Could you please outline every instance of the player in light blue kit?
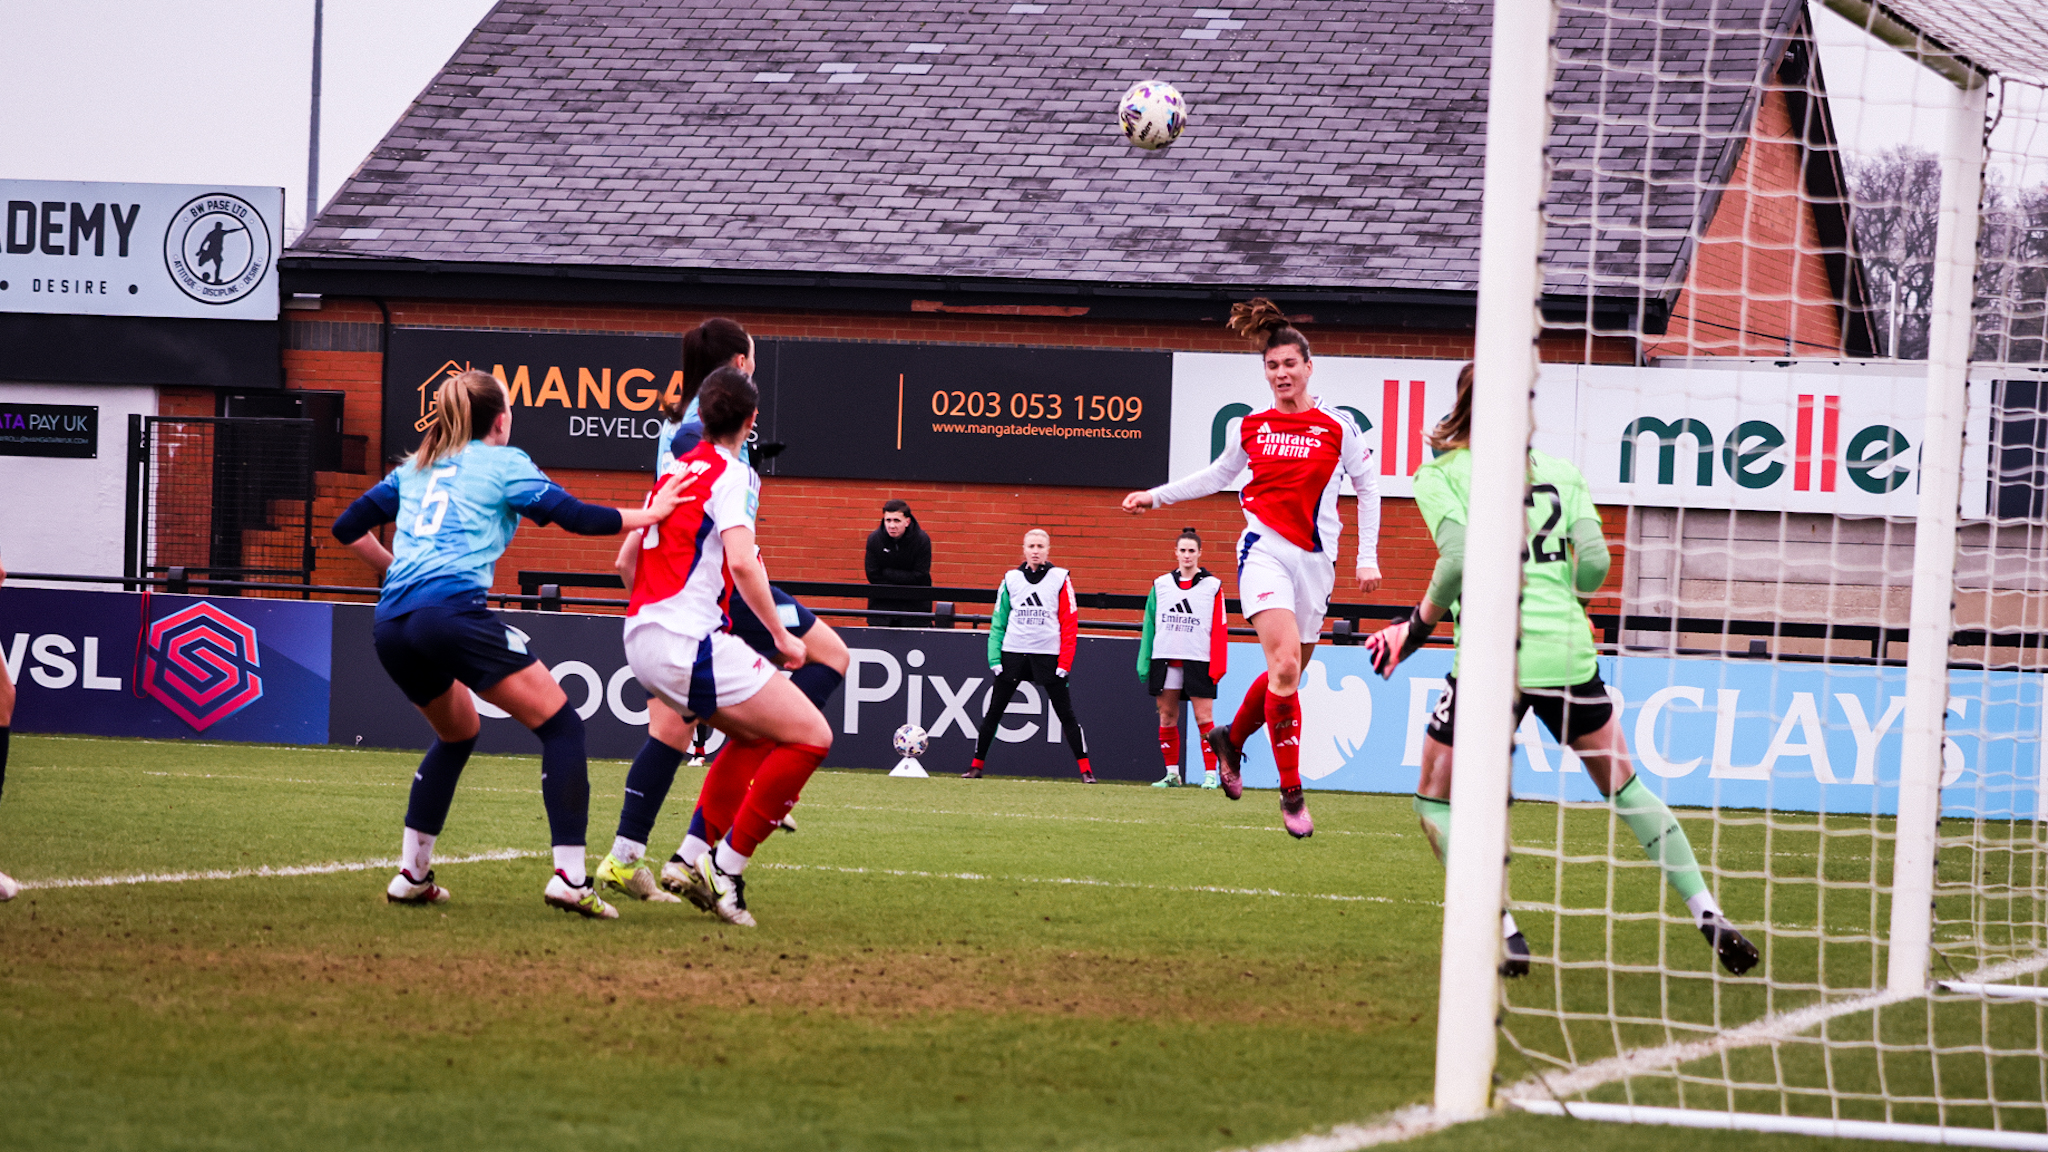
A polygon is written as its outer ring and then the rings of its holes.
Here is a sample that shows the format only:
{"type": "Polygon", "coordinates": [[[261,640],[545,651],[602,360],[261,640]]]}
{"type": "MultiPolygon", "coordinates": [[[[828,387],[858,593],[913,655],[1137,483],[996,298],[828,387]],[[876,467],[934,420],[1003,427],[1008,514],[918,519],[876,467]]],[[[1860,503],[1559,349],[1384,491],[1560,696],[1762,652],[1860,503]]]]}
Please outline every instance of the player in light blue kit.
{"type": "Polygon", "coordinates": [[[589,792],[583,723],[545,666],[528,652],[525,635],[496,618],[485,606],[496,562],[510,543],[520,516],[584,535],[612,535],[662,520],[678,506],[675,486],[659,489],[646,508],[618,509],[583,504],[547,478],[521,449],[508,447],[512,413],[503,383],[483,372],[467,371],[442,384],[435,397],[434,421],[414,455],[357,500],[334,522],[333,534],[384,577],[373,634],[380,661],[410,701],[425,715],[437,737],[415,774],[404,828],[400,871],[386,890],[393,903],[436,904],[449,899],[430,867],[432,849],[481,726],[470,690],[532,729],[542,742],[542,793],[550,824],[555,869],[543,894],[547,904],[592,918],[614,919],[618,912],[598,897],[584,871],[589,792]],[[371,530],[391,521],[398,526],[389,552],[371,530]]]}

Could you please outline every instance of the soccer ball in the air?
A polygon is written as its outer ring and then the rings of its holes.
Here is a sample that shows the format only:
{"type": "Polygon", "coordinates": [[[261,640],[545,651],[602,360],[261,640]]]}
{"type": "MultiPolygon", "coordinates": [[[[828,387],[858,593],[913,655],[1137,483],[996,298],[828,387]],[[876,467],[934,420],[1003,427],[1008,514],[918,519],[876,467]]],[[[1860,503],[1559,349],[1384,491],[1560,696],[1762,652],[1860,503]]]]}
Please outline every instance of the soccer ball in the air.
{"type": "Polygon", "coordinates": [[[920,756],[927,750],[929,741],[927,731],[916,724],[905,724],[895,731],[892,742],[894,750],[901,756],[912,758],[920,756]]]}
{"type": "Polygon", "coordinates": [[[1186,123],[1188,105],[1175,87],[1160,80],[1145,80],[1133,85],[1123,96],[1118,109],[1119,124],[1130,143],[1140,148],[1150,150],[1162,149],[1174,143],[1186,123]]]}

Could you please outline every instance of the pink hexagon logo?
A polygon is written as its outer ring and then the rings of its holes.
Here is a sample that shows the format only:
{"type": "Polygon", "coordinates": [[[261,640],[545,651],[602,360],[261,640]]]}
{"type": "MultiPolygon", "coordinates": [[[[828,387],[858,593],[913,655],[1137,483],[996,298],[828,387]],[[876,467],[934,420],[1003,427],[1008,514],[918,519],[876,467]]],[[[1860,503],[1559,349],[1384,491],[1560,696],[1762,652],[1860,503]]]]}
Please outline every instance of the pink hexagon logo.
{"type": "Polygon", "coordinates": [[[256,670],[260,662],[256,629],[208,602],[201,602],[153,623],[148,631],[143,670],[143,690],[200,732],[260,699],[264,688],[256,670]]]}

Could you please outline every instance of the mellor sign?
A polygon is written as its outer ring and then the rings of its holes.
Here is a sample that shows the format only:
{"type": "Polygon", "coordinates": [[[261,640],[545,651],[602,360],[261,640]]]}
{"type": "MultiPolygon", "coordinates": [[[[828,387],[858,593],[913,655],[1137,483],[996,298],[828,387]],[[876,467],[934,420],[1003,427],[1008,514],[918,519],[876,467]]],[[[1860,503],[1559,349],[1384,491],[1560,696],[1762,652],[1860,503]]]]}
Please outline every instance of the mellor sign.
{"type": "MultiPolygon", "coordinates": [[[[1897,375],[1846,367],[1827,371],[1732,360],[1727,367],[1543,366],[1534,395],[1534,447],[1577,463],[1599,504],[1900,516],[1914,515],[1925,378],[1910,368],[1897,375]]],[[[1425,436],[1453,403],[1460,360],[1392,360],[1327,356],[1317,358],[1312,389],[1324,402],[1347,411],[1363,431],[1384,496],[1409,496],[1415,470],[1432,455],[1425,436]]],[[[1176,353],[1171,474],[1182,476],[1208,463],[1238,431],[1243,418],[1270,404],[1255,358],[1243,355],[1176,353]]],[[[1964,464],[1963,515],[1985,515],[1989,379],[1972,383],[1964,464]]]]}

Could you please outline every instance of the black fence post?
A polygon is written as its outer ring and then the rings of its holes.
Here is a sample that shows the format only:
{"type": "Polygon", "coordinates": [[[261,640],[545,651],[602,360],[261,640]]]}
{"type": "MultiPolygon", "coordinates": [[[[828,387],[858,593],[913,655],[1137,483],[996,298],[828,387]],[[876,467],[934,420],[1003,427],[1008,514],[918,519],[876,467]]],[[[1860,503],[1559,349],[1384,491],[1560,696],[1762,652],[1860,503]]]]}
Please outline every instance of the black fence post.
{"type": "Polygon", "coordinates": [[[1332,622],[1332,643],[1337,646],[1352,646],[1359,642],[1355,621],[1345,618],[1338,618],[1332,622]]]}
{"type": "MultiPolygon", "coordinates": [[[[141,518],[144,505],[140,468],[145,458],[143,415],[134,412],[128,416],[128,439],[126,461],[126,495],[123,576],[133,579],[141,576],[141,518]]],[[[124,583],[124,590],[136,591],[141,585],[124,583]]]]}
{"type": "Polygon", "coordinates": [[[955,603],[950,601],[942,601],[934,603],[933,622],[934,627],[944,629],[955,629],[957,624],[955,603]]]}
{"type": "Polygon", "coordinates": [[[173,566],[167,569],[166,591],[173,594],[189,594],[190,586],[187,568],[180,566],[173,566]]]}
{"type": "Polygon", "coordinates": [[[538,594],[540,598],[539,609],[545,612],[562,612],[562,597],[560,584],[541,584],[538,594]]]}

